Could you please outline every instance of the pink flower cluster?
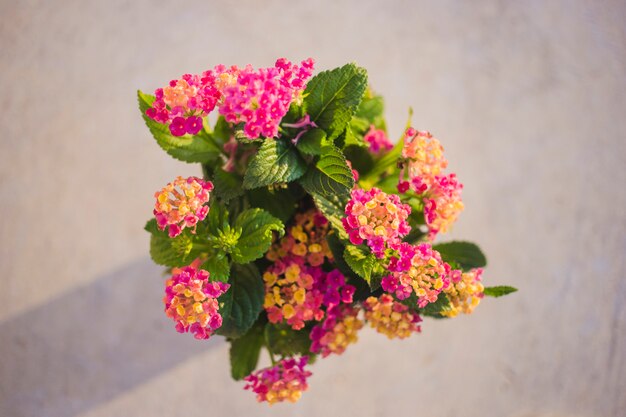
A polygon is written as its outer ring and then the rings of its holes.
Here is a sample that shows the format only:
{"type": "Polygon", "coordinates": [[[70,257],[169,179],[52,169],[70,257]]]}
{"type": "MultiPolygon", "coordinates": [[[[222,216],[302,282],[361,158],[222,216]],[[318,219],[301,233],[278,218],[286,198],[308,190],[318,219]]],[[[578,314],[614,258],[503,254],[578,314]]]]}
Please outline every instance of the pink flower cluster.
{"type": "Polygon", "coordinates": [[[409,298],[413,292],[417,297],[417,304],[421,309],[428,304],[436,301],[439,295],[450,283],[450,266],[442,260],[440,254],[427,243],[412,245],[403,242],[399,247],[397,256],[392,256],[387,269],[393,273],[383,278],[381,285],[384,290],[395,295],[400,301],[409,298]]]}
{"type": "Polygon", "coordinates": [[[337,269],[333,269],[332,271],[323,274],[318,277],[315,283],[315,286],[323,298],[322,302],[328,309],[343,303],[348,304],[353,302],[353,296],[355,292],[355,287],[346,283],[346,277],[337,269]]]}
{"type": "Polygon", "coordinates": [[[303,356],[300,359],[292,358],[283,359],[273,366],[256,371],[245,378],[247,383],[244,389],[251,390],[256,394],[258,402],[267,402],[271,405],[279,402],[288,401],[293,403],[298,401],[301,396],[302,392],[308,390],[307,379],[312,373],[304,369],[308,361],[308,356],[303,356]]]}
{"type": "Polygon", "coordinates": [[[378,298],[371,296],[364,302],[365,316],[366,321],[378,332],[386,335],[389,339],[398,338],[402,339],[408,337],[413,333],[422,331],[419,323],[422,321],[419,315],[410,311],[408,307],[396,301],[388,294],[383,294],[378,298]]]}
{"type": "Polygon", "coordinates": [[[182,136],[188,133],[194,135],[202,129],[202,118],[213,110],[222,95],[215,85],[215,76],[213,71],[207,71],[202,76],[186,74],[179,79],[170,81],[168,86],[155,90],[155,100],[146,112],[147,116],[160,123],[169,124],[170,132],[175,136],[182,136]]]}
{"type": "Polygon", "coordinates": [[[351,195],[351,199],[346,206],[345,211],[346,217],[342,218],[343,225],[352,243],[358,246],[365,241],[377,257],[382,258],[386,248],[400,243],[400,238],[409,233],[410,229],[407,219],[410,213],[410,206],[401,203],[398,196],[387,194],[376,188],[370,190],[354,189],[351,195]]]}
{"type": "Polygon", "coordinates": [[[484,287],[481,282],[483,268],[476,268],[467,272],[463,272],[459,270],[453,270],[450,275],[451,279],[451,284],[444,290],[450,302],[450,307],[442,311],[442,315],[449,317],[456,317],[460,311],[465,314],[471,314],[484,296],[484,287]]]}
{"type": "Polygon", "coordinates": [[[322,323],[313,327],[310,336],[312,341],[310,351],[316,353],[321,353],[323,358],[331,354],[342,354],[350,344],[355,343],[358,341],[357,332],[363,327],[363,323],[358,317],[359,309],[351,305],[345,304],[341,304],[332,307],[327,310],[326,317],[322,323]]]}
{"type": "Polygon", "coordinates": [[[220,314],[217,298],[227,291],[230,285],[222,282],[209,282],[209,275],[207,271],[188,266],[181,269],[167,280],[164,299],[166,315],[176,322],[176,330],[181,333],[188,332],[193,333],[196,339],[208,339],[212,333],[222,325],[222,318],[220,314]]]}
{"type": "Polygon", "coordinates": [[[398,185],[398,191],[403,194],[410,190],[421,196],[424,204],[424,216],[429,229],[429,239],[433,239],[440,232],[446,232],[455,221],[464,207],[461,198],[462,184],[458,182],[455,174],[444,175],[443,172],[448,164],[443,154],[443,146],[428,132],[408,128],[405,134],[405,142],[402,152],[405,164],[401,170],[398,185]],[[408,170],[408,180],[404,179],[408,170]]]}
{"type": "Polygon", "coordinates": [[[223,89],[224,100],[218,111],[231,123],[245,123],[244,132],[248,138],[255,139],[261,136],[274,137],[278,136],[278,125],[287,112],[291,102],[299,96],[306,86],[306,82],[312,75],[314,62],[311,58],[302,62],[300,66],[291,63],[283,58],[276,61],[275,67],[269,68],[264,68],[254,71],[251,66],[247,66],[239,72],[236,83],[228,85],[223,89]]]}
{"type": "Polygon", "coordinates": [[[364,141],[369,145],[369,149],[371,153],[378,154],[383,150],[387,151],[392,149],[393,145],[387,136],[384,130],[380,129],[376,129],[374,125],[371,125],[369,130],[364,137],[364,141]]]}
{"type": "Polygon", "coordinates": [[[176,237],[187,227],[193,228],[192,233],[195,233],[195,228],[198,222],[206,218],[209,208],[207,204],[210,198],[210,193],[213,189],[213,183],[196,177],[183,178],[179,176],[172,182],[168,184],[161,190],[155,193],[156,200],[153,212],[159,229],[162,230],[169,226],[168,232],[170,237],[176,237]]]}
{"type": "Polygon", "coordinates": [[[432,239],[439,232],[445,233],[456,220],[461,212],[464,208],[464,204],[461,200],[461,193],[463,186],[456,178],[456,174],[450,174],[445,176],[436,176],[424,198],[424,213],[426,222],[429,228],[429,237],[432,239]]]}
{"type": "Polygon", "coordinates": [[[306,86],[306,82],[312,75],[314,63],[310,58],[304,61],[298,66],[281,57],[276,62],[274,67],[255,70],[249,65],[241,69],[235,66],[229,68],[220,65],[199,75],[184,74],[179,80],[172,80],[169,86],[155,90],[156,99],[146,112],[147,116],[160,123],[169,124],[170,132],[175,136],[182,136],[186,134],[197,134],[202,128],[202,118],[218,107],[220,113],[231,123],[244,123],[244,132],[249,139],[256,139],[262,135],[266,137],[276,137],[278,133],[278,125],[287,112],[291,102],[299,97],[306,86]]]}
{"type": "Polygon", "coordinates": [[[263,278],[265,283],[265,296],[264,307],[271,323],[278,323],[284,320],[295,330],[303,329],[306,321],[316,320],[320,321],[325,314],[321,308],[324,297],[315,286],[315,282],[319,280],[323,273],[322,268],[305,265],[304,258],[293,256],[289,256],[276,261],[264,274],[263,278]]]}

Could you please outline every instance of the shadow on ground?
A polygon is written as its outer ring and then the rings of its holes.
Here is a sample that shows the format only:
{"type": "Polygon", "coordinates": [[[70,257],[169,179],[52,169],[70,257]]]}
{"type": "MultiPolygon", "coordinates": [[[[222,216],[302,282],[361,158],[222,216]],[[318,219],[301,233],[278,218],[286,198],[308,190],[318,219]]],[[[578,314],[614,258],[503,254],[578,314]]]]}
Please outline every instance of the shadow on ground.
{"type": "Polygon", "coordinates": [[[219,341],[198,342],[190,336],[184,337],[177,334],[164,314],[162,305],[163,287],[162,268],[153,265],[149,259],[143,259],[97,279],[89,285],[76,289],[45,304],[0,324],[0,379],[3,383],[0,389],[0,416],[45,416],[66,417],[76,415],[112,398],[160,374],[187,359],[217,346],[219,341]]]}

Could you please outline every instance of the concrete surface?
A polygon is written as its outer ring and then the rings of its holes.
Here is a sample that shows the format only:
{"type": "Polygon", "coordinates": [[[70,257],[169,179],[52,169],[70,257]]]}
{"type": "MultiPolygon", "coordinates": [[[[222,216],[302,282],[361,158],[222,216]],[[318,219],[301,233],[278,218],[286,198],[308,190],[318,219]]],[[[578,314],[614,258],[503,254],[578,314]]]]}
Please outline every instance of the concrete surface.
{"type": "Polygon", "coordinates": [[[0,0],[0,265],[0,417],[342,415],[379,416],[626,416],[626,186],[626,6],[623,2],[545,1],[503,2],[345,1],[317,2],[10,1],[0,0]],[[177,335],[161,311],[163,277],[147,256],[148,237],[141,227],[150,215],[152,193],[176,175],[198,173],[197,167],[174,162],[153,143],[136,110],[135,89],[150,91],[185,72],[201,71],[218,63],[269,65],[280,55],[296,60],[313,55],[320,70],[355,61],[367,68],[374,88],[385,96],[392,135],[400,134],[409,105],[415,109],[415,126],[433,131],[446,147],[450,165],[464,182],[466,209],[450,238],[476,239],[490,257],[485,282],[516,285],[521,292],[504,300],[486,300],[473,316],[423,325],[423,335],[396,343],[368,330],[345,355],[316,363],[310,389],[298,405],[267,408],[229,379],[226,345],[217,340],[204,343],[177,335]]]}

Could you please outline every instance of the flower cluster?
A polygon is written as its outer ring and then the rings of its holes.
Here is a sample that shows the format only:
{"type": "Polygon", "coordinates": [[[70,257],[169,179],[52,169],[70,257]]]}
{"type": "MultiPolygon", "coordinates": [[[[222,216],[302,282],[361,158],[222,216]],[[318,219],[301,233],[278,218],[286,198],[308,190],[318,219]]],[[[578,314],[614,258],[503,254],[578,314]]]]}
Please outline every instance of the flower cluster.
{"type": "Polygon", "coordinates": [[[169,86],[155,90],[155,99],[150,108],[146,110],[146,115],[159,123],[168,124],[171,132],[174,136],[182,136],[188,133],[193,135],[198,133],[202,127],[202,118],[214,109],[221,95],[213,82],[215,78],[212,71],[208,71],[202,76],[186,74],[179,79],[170,81],[169,86]]]}
{"type": "Polygon", "coordinates": [[[380,333],[385,334],[389,339],[398,338],[402,339],[409,337],[412,333],[422,331],[419,325],[421,318],[415,313],[410,312],[408,307],[396,301],[388,294],[383,294],[378,298],[371,296],[364,301],[365,317],[370,326],[380,333]]]}
{"type": "Polygon", "coordinates": [[[443,289],[447,288],[450,282],[449,278],[450,268],[448,264],[442,261],[440,254],[428,244],[424,243],[413,245],[402,243],[397,252],[398,256],[393,256],[390,260],[388,269],[393,273],[383,278],[381,285],[385,291],[395,294],[398,299],[403,300],[410,297],[413,292],[417,297],[417,304],[421,309],[429,303],[435,302],[443,289]]]}
{"type": "Polygon", "coordinates": [[[163,230],[168,226],[168,232],[170,237],[176,237],[187,227],[193,228],[192,232],[195,233],[196,224],[207,216],[209,209],[208,205],[210,193],[213,189],[213,183],[195,177],[183,178],[179,176],[172,182],[168,184],[161,190],[155,193],[156,202],[153,212],[159,229],[163,230]]]}
{"type": "Polygon", "coordinates": [[[289,256],[276,261],[264,274],[263,278],[265,285],[265,296],[264,307],[271,323],[278,323],[284,320],[295,330],[303,329],[305,321],[320,320],[324,317],[324,313],[321,307],[324,297],[314,286],[315,282],[320,279],[323,272],[321,268],[306,265],[302,257],[289,256]]]}
{"type": "Polygon", "coordinates": [[[431,132],[423,131],[418,131],[411,127],[405,132],[404,146],[402,150],[402,157],[406,160],[408,167],[409,178],[414,178],[418,177],[426,184],[430,184],[436,175],[440,175],[447,166],[447,161],[443,156],[444,149],[438,140],[432,136],[431,132]]]}
{"type": "Polygon", "coordinates": [[[321,266],[326,260],[333,261],[333,255],[329,248],[326,238],[329,228],[328,220],[317,210],[312,209],[302,213],[296,214],[294,224],[287,231],[284,237],[272,245],[266,256],[267,260],[275,261],[291,254],[305,258],[306,262],[312,266],[321,266]]]}
{"type": "Polygon", "coordinates": [[[254,71],[251,66],[247,66],[239,72],[235,83],[226,86],[223,90],[224,100],[218,111],[231,123],[245,123],[244,132],[248,138],[255,139],[262,135],[269,138],[278,136],[278,125],[289,109],[290,103],[300,95],[312,73],[314,64],[312,58],[301,62],[300,66],[291,63],[285,58],[278,59],[274,67],[264,68],[254,71]]]}
{"type": "Polygon", "coordinates": [[[376,129],[375,125],[371,125],[369,130],[364,136],[364,140],[369,146],[369,151],[375,154],[378,154],[382,151],[387,151],[392,149],[393,145],[387,136],[384,130],[380,129],[376,129]]]}
{"type": "Polygon", "coordinates": [[[310,351],[316,353],[321,353],[322,357],[326,357],[331,354],[342,354],[349,344],[356,343],[358,339],[357,332],[363,327],[363,323],[358,317],[359,310],[352,305],[344,304],[339,304],[327,310],[326,317],[322,323],[313,327],[310,336],[312,341],[310,351]]]}
{"type": "Polygon", "coordinates": [[[312,74],[314,62],[311,58],[304,61],[298,66],[283,58],[279,58],[273,67],[255,70],[249,65],[243,68],[218,66],[199,75],[184,74],[180,79],[171,81],[168,86],[155,90],[155,99],[150,108],[146,110],[146,115],[157,122],[169,125],[170,132],[175,136],[181,136],[187,134],[197,134],[202,128],[202,118],[218,107],[220,113],[231,123],[244,123],[244,134],[252,140],[262,136],[275,138],[278,134],[278,125],[286,113],[292,101],[300,96],[312,74]]]}
{"type": "Polygon", "coordinates": [[[376,188],[366,191],[357,188],[351,192],[351,199],[346,206],[345,211],[346,216],[342,219],[344,227],[352,243],[358,245],[365,241],[377,257],[383,257],[385,248],[399,243],[401,237],[409,233],[410,229],[407,219],[410,213],[410,206],[401,203],[398,196],[387,194],[376,188]]]}
{"type": "Polygon", "coordinates": [[[483,268],[476,268],[467,272],[463,272],[459,270],[452,271],[450,275],[451,284],[444,291],[450,301],[450,307],[440,313],[448,317],[453,317],[457,316],[459,312],[470,315],[483,297],[484,287],[481,282],[481,277],[483,272],[483,268]]]}
{"type": "Polygon", "coordinates": [[[164,299],[166,315],[176,322],[176,330],[181,333],[188,332],[193,333],[196,339],[208,339],[213,332],[222,325],[222,318],[219,312],[218,298],[229,288],[229,284],[221,282],[209,282],[209,272],[189,266],[180,270],[167,280],[164,299]]]}
{"type": "Polygon", "coordinates": [[[348,304],[353,302],[353,296],[355,291],[355,287],[346,283],[346,278],[337,268],[329,272],[319,275],[315,283],[315,287],[323,297],[322,302],[324,306],[331,308],[342,303],[348,304]]]}
{"type": "Polygon", "coordinates": [[[436,176],[424,199],[424,213],[427,224],[429,228],[429,235],[432,239],[439,232],[445,233],[456,220],[461,211],[465,208],[461,198],[461,193],[463,186],[456,178],[456,174],[450,174],[446,176],[436,176]]]}
{"type": "Polygon", "coordinates": [[[301,396],[302,392],[308,389],[307,378],[313,374],[305,369],[308,359],[306,355],[298,359],[294,358],[283,359],[273,366],[256,371],[245,378],[246,383],[245,390],[251,390],[256,394],[258,402],[266,401],[271,405],[276,403],[285,401],[294,402],[298,401],[301,396]]]}

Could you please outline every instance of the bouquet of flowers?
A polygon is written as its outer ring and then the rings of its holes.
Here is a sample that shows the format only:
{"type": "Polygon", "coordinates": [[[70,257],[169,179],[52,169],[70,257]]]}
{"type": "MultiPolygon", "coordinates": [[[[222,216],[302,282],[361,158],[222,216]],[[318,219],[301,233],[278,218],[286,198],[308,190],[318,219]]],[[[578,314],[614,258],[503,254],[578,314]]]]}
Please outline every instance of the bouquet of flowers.
{"type": "Polygon", "coordinates": [[[281,57],[271,68],[217,66],[200,74],[187,74],[156,90],[154,96],[138,92],[140,112],[158,145],[175,159],[202,165],[201,177],[177,178],[155,193],[154,216],[144,228],[151,234],[150,251],[153,261],[168,268],[164,299],[165,311],[179,333],[190,333],[201,341],[221,334],[229,343],[232,378],[244,381],[260,402],[297,401],[308,386],[309,366],[318,358],[342,354],[366,324],[391,339],[408,337],[421,330],[422,317],[449,318],[472,312],[484,296],[500,296],[516,290],[505,286],[485,287],[481,281],[486,258],[476,244],[457,241],[433,244],[436,235],[448,231],[464,207],[461,198],[462,185],[454,174],[446,172],[447,164],[441,143],[428,132],[414,129],[409,122],[395,146],[388,138],[383,111],[383,99],[369,87],[366,70],[352,63],[313,76],[314,62],[310,58],[296,65],[281,57]],[[267,350],[272,366],[256,370],[261,350],[267,350]]]}

